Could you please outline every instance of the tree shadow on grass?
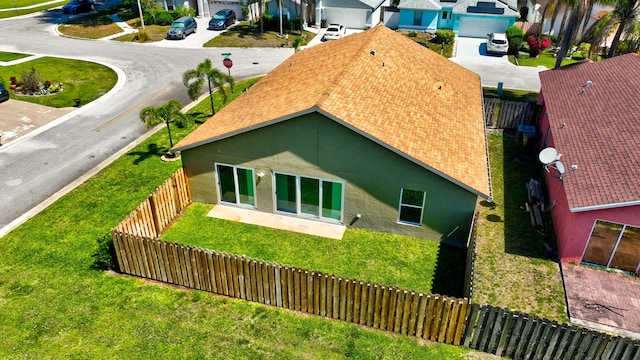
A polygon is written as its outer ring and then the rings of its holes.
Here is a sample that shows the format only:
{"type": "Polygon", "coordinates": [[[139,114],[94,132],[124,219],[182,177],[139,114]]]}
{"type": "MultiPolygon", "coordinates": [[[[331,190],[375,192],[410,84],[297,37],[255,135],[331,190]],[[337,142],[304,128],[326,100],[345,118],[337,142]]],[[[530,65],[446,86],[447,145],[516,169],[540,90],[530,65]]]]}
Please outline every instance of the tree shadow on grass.
{"type": "Polygon", "coordinates": [[[149,158],[154,157],[160,157],[168,151],[168,148],[162,147],[158,147],[158,144],[152,143],[147,146],[147,151],[132,151],[126,154],[132,156],[138,156],[133,162],[134,165],[137,165],[143,161],[149,158]]]}
{"type": "Polygon", "coordinates": [[[431,293],[460,298],[464,296],[463,293],[466,263],[466,249],[450,245],[441,244],[438,254],[434,275],[431,286],[431,293]]]}

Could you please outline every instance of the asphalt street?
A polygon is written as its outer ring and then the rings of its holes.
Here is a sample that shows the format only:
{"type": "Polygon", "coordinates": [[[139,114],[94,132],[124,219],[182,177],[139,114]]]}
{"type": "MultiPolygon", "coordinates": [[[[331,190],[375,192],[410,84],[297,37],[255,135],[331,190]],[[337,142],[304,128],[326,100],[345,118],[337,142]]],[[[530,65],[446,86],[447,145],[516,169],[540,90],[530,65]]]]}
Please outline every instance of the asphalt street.
{"type": "MultiPolygon", "coordinates": [[[[177,99],[186,105],[190,100],[180,78],[185,70],[194,68],[208,56],[224,72],[221,53],[231,53],[234,64],[231,73],[237,80],[265,74],[293,54],[293,49],[239,49],[203,48],[199,45],[190,44],[197,39],[193,34],[187,41],[163,41],[157,44],[141,44],[112,41],[76,39],[59,36],[56,31],[57,24],[64,22],[68,17],[59,10],[53,10],[30,16],[0,20],[0,51],[17,52],[94,61],[113,68],[121,76],[116,87],[100,98],[56,120],[53,126],[46,126],[0,148],[0,237],[24,220],[26,214],[41,209],[68,185],[76,183],[92,169],[145,134],[147,130],[138,115],[143,106],[158,105],[171,99],[177,99]]],[[[203,26],[196,35],[202,38],[216,36],[203,26]]]]}

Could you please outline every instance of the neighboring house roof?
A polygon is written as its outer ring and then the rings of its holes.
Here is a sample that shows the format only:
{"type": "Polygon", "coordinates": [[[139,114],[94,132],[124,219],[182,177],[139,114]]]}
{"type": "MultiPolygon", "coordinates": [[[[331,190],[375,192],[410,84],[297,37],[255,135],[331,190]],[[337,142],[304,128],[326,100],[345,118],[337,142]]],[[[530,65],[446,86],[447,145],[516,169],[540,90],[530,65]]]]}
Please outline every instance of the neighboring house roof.
{"type": "Polygon", "coordinates": [[[366,31],[348,36],[340,40],[328,42],[297,52],[249,89],[176,145],[172,150],[181,151],[314,112],[318,112],[418,164],[483,197],[491,197],[480,79],[478,75],[419,45],[402,35],[383,26],[378,26],[366,31]]]}
{"type": "Polygon", "coordinates": [[[584,62],[540,73],[541,87],[555,147],[562,156],[561,160],[569,173],[572,165],[577,165],[578,169],[563,177],[564,186],[571,211],[584,211],[640,204],[640,104],[638,97],[640,88],[640,55],[628,54],[596,62],[584,62]],[[592,81],[591,86],[586,86],[587,81],[592,81]]]}
{"type": "MultiPolygon", "coordinates": [[[[442,7],[438,0],[401,0],[397,7],[400,9],[429,10],[440,10],[442,7]]],[[[453,4],[449,3],[449,7],[453,4]]]]}
{"type": "Polygon", "coordinates": [[[398,6],[399,9],[428,10],[438,11],[444,8],[453,8],[453,13],[460,14],[488,15],[495,16],[519,17],[519,14],[516,10],[517,4],[517,0],[498,0],[494,1],[488,0],[448,0],[441,1],[437,0],[401,0],[398,6]],[[504,14],[488,14],[467,12],[469,7],[476,7],[479,1],[487,3],[495,3],[495,7],[499,9],[504,9],[504,14]]]}
{"type": "MultiPolygon", "coordinates": [[[[512,1],[504,1],[470,0],[458,0],[453,7],[453,13],[458,14],[463,14],[484,15],[493,16],[516,17],[520,17],[519,13],[515,9],[516,4],[512,1]],[[475,7],[479,2],[494,3],[496,9],[504,9],[504,12],[501,14],[492,14],[476,13],[468,11],[469,7],[475,7]]],[[[441,5],[445,5],[441,3],[441,5]]]]}
{"type": "MultiPolygon", "coordinates": [[[[354,0],[370,8],[375,10],[376,9],[386,2],[388,1],[386,0],[354,0]]],[[[325,0],[322,4],[323,7],[344,7],[345,5],[344,0],[330,1],[332,0],[325,0]]]]}

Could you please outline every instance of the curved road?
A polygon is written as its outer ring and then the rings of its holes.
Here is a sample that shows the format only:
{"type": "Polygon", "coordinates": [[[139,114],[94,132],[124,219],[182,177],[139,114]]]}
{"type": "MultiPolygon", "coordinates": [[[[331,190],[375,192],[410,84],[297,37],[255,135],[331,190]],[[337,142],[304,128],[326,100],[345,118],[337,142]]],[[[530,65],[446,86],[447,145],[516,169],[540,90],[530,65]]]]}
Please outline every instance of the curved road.
{"type": "Polygon", "coordinates": [[[179,99],[184,105],[190,101],[181,80],[182,74],[185,70],[194,68],[207,57],[223,71],[221,53],[231,52],[234,63],[231,74],[238,80],[267,73],[293,53],[293,49],[240,49],[202,48],[201,44],[216,34],[206,30],[206,23],[201,19],[198,33],[182,41],[164,41],[154,44],[123,43],[112,41],[74,39],[60,36],[55,31],[56,25],[68,19],[60,10],[51,10],[31,16],[0,21],[0,51],[17,52],[94,61],[112,67],[121,75],[118,85],[106,95],[56,121],[56,125],[31,134],[0,148],[0,237],[5,234],[27,217],[27,213],[147,132],[138,115],[141,108],[151,105],[155,106],[172,99],[179,99]]]}

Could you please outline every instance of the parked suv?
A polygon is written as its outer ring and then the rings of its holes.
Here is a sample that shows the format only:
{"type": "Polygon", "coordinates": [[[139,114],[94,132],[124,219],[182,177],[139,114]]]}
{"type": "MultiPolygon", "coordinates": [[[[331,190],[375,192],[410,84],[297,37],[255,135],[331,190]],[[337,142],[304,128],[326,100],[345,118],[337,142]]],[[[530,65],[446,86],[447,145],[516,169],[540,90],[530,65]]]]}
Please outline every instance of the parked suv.
{"type": "Polygon", "coordinates": [[[214,14],[209,22],[208,30],[224,30],[229,26],[235,24],[236,20],[236,15],[234,10],[228,9],[224,9],[219,11],[214,14]]]}
{"type": "Polygon", "coordinates": [[[167,33],[167,39],[183,39],[187,36],[192,33],[196,33],[197,29],[197,24],[194,18],[186,16],[188,17],[182,17],[174,21],[169,29],[167,33]]]}
{"type": "Polygon", "coordinates": [[[505,33],[492,33],[487,35],[488,37],[486,45],[488,53],[492,53],[499,54],[503,55],[508,53],[509,45],[507,38],[505,33]]]}

